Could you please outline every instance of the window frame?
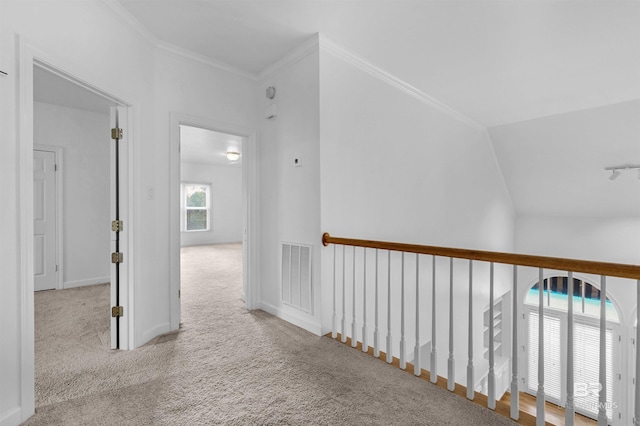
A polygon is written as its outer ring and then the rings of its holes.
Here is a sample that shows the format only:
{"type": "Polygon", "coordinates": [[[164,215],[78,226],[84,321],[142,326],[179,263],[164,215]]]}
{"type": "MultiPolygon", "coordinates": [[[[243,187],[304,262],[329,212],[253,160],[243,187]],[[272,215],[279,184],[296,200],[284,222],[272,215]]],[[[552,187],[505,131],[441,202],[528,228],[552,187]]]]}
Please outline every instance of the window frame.
{"type": "MultiPolygon", "coordinates": [[[[617,308],[614,304],[618,316],[617,320],[606,320],[606,330],[611,333],[612,342],[611,347],[611,354],[608,354],[608,361],[611,365],[612,380],[611,395],[611,401],[621,401],[621,382],[617,376],[620,374],[621,360],[621,349],[620,345],[621,333],[621,325],[617,308]]],[[[564,406],[566,399],[566,364],[567,344],[566,339],[568,323],[568,311],[548,305],[545,297],[544,316],[556,317],[560,322],[561,348],[560,360],[561,382],[561,398],[557,400],[549,395],[545,395],[545,400],[564,406]]],[[[535,396],[537,387],[537,377],[528,377],[528,369],[531,353],[529,345],[529,322],[531,313],[538,314],[538,306],[526,303],[527,294],[532,287],[528,288],[523,301],[524,325],[526,348],[524,352],[522,371],[526,377],[522,391],[535,396]]],[[[574,311],[574,324],[578,322],[599,329],[599,318],[574,311]]],[[[616,425],[618,420],[616,413],[622,412],[622,407],[618,405],[612,409],[610,420],[616,425]]],[[[576,406],[575,412],[596,420],[593,413],[576,406]]],[[[590,282],[583,280],[583,282],[598,288],[590,282]]]]}
{"type": "Polygon", "coordinates": [[[181,213],[183,217],[181,223],[181,231],[190,233],[193,232],[206,232],[212,230],[211,217],[211,184],[206,182],[186,181],[181,183],[181,213]],[[187,204],[186,187],[199,186],[205,187],[205,207],[188,207],[187,204]],[[206,229],[188,229],[188,210],[204,210],[206,213],[206,229]]]}

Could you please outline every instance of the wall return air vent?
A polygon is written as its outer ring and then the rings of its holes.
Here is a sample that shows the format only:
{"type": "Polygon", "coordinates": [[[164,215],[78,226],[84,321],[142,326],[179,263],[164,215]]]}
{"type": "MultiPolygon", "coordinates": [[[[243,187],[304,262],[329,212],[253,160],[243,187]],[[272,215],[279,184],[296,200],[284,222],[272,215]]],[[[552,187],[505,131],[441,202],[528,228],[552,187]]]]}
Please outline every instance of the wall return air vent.
{"type": "Polygon", "coordinates": [[[286,243],[282,243],[282,261],[281,280],[282,302],[308,313],[312,313],[312,247],[305,245],[286,243]]]}

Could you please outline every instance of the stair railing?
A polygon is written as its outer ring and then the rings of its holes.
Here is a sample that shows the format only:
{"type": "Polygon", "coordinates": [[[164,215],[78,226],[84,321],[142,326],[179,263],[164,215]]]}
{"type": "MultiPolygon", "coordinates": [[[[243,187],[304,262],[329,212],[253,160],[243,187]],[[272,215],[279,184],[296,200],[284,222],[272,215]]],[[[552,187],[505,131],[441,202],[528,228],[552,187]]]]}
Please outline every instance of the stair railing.
{"type": "MultiPolygon", "coordinates": [[[[519,267],[537,268],[540,285],[538,311],[538,369],[536,403],[536,425],[545,425],[544,350],[544,321],[543,284],[545,270],[568,272],[568,295],[573,295],[573,273],[586,273],[601,276],[599,362],[599,382],[603,388],[606,383],[606,277],[616,277],[634,280],[637,288],[637,306],[640,306],[640,266],[634,265],[464,249],[334,237],[325,232],[321,238],[324,246],[334,245],[333,258],[333,297],[332,338],[338,337],[336,257],[336,246],[342,246],[342,296],[341,341],[346,343],[349,336],[353,347],[357,346],[358,340],[356,294],[356,247],[363,247],[362,298],[362,350],[368,352],[367,298],[366,293],[372,282],[367,279],[367,249],[375,249],[374,310],[373,355],[378,358],[381,353],[380,343],[382,338],[379,326],[380,311],[379,300],[379,251],[387,251],[387,268],[386,281],[387,299],[386,362],[393,363],[392,305],[391,252],[400,252],[400,320],[399,367],[406,370],[407,360],[405,332],[405,261],[408,254],[415,255],[415,344],[413,356],[414,374],[419,377],[422,373],[421,363],[420,318],[424,308],[420,304],[420,255],[432,256],[431,277],[431,342],[429,376],[431,382],[436,383],[438,379],[437,368],[436,324],[438,319],[436,314],[437,292],[442,290],[437,279],[437,258],[449,258],[449,340],[447,370],[447,390],[455,390],[454,323],[454,259],[468,260],[468,354],[466,384],[466,397],[471,400],[475,399],[474,364],[473,304],[474,262],[484,262],[489,264],[489,293],[488,336],[495,336],[494,299],[495,264],[512,265],[512,294],[511,349],[510,417],[515,420],[520,418],[518,370],[518,342],[517,319],[519,302],[517,281],[519,267]],[[352,278],[352,306],[351,331],[346,328],[345,306],[346,288],[349,284],[346,278],[346,247],[351,248],[352,278]]],[[[573,303],[568,303],[567,318],[567,353],[565,425],[573,425],[575,420],[573,364],[574,360],[573,337],[573,303]]],[[[496,410],[495,339],[490,337],[488,343],[487,408],[496,410]]],[[[599,394],[598,425],[607,425],[606,402],[606,389],[602,388],[599,394]]],[[[635,380],[634,425],[640,426],[640,380],[635,380]]],[[[636,351],[635,368],[640,371],[640,351],[636,351]]],[[[636,327],[636,342],[640,340],[640,327],[636,327]]]]}

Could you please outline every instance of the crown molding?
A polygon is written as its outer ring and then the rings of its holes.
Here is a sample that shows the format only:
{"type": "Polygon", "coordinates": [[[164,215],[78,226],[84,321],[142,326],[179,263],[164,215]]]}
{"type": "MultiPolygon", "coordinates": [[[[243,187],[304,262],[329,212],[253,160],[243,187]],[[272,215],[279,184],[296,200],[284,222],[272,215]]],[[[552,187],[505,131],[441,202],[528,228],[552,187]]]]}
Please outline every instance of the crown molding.
{"type": "Polygon", "coordinates": [[[164,42],[158,38],[150,31],[136,18],[117,0],[100,0],[108,7],[130,27],[134,30],[155,48],[206,65],[256,81],[258,77],[255,73],[251,73],[232,66],[186,49],[164,42]]]}
{"type": "Polygon", "coordinates": [[[330,40],[323,36],[319,36],[319,43],[320,49],[335,56],[378,79],[403,92],[413,97],[427,105],[437,109],[453,118],[466,124],[481,132],[485,131],[485,127],[481,124],[430,96],[417,88],[387,72],[330,40]]]}
{"type": "Polygon", "coordinates": [[[301,44],[292,50],[279,60],[268,66],[259,73],[257,79],[260,81],[264,80],[276,72],[297,62],[309,55],[319,50],[320,34],[316,33],[301,44]]]}
{"type": "Polygon", "coordinates": [[[256,81],[258,77],[256,74],[242,70],[220,61],[217,61],[208,57],[166,42],[160,41],[155,45],[158,49],[206,65],[237,75],[256,81]]]}
{"type": "Polygon", "coordinates": [[[100,0],[107,6],[148,42],[155,46],[159,43],[159,39],[150,31],[136,18],[117,0],[100,0]]]}

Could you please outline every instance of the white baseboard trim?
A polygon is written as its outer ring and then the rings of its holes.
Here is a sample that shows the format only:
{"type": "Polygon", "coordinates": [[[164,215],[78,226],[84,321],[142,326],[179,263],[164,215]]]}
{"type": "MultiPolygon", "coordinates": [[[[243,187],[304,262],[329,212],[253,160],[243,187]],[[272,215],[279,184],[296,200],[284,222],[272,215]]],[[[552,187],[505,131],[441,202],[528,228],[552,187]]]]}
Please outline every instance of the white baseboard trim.
{"type": "Polygon", "coordinates": [[[75,288],[80,287],[93,285],[100,284],[109,283],[112,279],[108,276],[106,277],[98,277],[81,280],[71,281],[67,281],[63,283],[63,289],[75,288]]]}
{"type": "Polygon", "coordinates": [[[290,311],[285,308],[279,308],[263,301],[258,304],[260,309],[308,331],[318,336],[322,336],[321,324],[312,318],[306,317],[301,314],[295,313],[290,311]]]}
{"type": "Polygon", "coordinates": [[[184,247],[191,247],[207,245],[231,244],[235,244],[242,243],[242,240],[232,240],[230,241],[213,241],[205,242],[207,241],[201,242],[190,242],[182,244],[181,242],[181,248],[184,247]]]}
{"type": "Polygon", "coordinates": [[[167,323],[162,323],[151,329],[144,332],[143,333],[140,341],[136,341],[136,348],[137,348],[149,342],[154,338],[171,331],[171,326],[170,322],[165,322],[167,323]]]}
{"type": "Polygon", "coordinates": [[[21,407],[15,407],[15,408],[0,414],[0,426],[15,426],[19,425],[22,421],[21,416],[21,407]]]}

